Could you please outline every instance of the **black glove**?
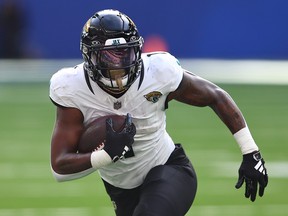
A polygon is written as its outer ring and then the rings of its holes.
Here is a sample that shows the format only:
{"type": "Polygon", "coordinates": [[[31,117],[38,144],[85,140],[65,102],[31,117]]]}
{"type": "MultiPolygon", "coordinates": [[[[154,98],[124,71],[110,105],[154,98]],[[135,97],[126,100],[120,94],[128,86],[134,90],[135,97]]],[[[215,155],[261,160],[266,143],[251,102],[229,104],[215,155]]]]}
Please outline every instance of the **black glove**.
{"type": "Polygon", "coordinates": [[[134,140],[134,136],[136,133],[136,128],[131,119],[131,115],[128,113],[126,117],[125,121],[123,125],[123,129],[119,132],[116,132],[113,128],[113,122],[111,118],[106,119],[106,139],[104,142],[105,144],[103,149],[107,152],[113,161],[114,162],[115,162],[120,159],[124,158],[125,153],[129,151],[132,144],[133,144],[134,140]]]}
{"type": "Polygon", "coordinates": [[[245,197],[248,198],[253,202],[255,201],[257,192],[258,185],[259,183],[259,195],[261,198],[264,194],[264,190],[268,183],[268,178],[267,171],[264,165],[266,163],[265,162],[261,155],[259,151],[258,151],[243,155],[243,160],[241,165],[238,171],[239,175],[238,181],[235,186],[238,190],[243,184],[245,180],[246,185],[245,190],[245,197]]]}

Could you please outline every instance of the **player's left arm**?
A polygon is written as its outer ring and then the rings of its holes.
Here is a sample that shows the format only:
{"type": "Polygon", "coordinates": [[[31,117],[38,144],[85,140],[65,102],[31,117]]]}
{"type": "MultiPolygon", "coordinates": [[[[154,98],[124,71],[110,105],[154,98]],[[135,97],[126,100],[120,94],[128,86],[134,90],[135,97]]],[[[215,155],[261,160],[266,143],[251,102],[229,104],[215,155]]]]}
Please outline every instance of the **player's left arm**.
{"type": "Polygon", "coordinates": [[[259,195],[263,196],[265,187],[267,186],[268,178],[266,169],[264,165],[264,161],[260,154],[259,149],[251,135],[243,115],[234,101],[227,92],[218,86],[202,78],[187,71],[185,71],[181,82],[177,90],[169,94],[167,100],[169,101],[173,99],[190,105],[202,107],[208,106],[211,107],[231,132],[239,145],[243,156],[243,161],[239,169],[239,178],[235,188],[240,188],[245,181],[246,187],[245,196],[253,201],[255,200],[257,191],[258,183],[259,185],[259,195]]]}

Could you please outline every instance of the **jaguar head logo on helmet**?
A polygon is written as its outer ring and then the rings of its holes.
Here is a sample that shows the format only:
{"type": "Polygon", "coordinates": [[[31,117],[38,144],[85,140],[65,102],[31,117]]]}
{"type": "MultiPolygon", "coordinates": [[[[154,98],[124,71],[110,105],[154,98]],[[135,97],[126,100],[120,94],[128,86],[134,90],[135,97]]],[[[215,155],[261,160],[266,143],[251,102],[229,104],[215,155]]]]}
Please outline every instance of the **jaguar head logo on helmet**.
{"type": "Polygon", "coordinates": [[[139,75],[142,67],[141,50],[143,43],[143,39],[140,35],[133,21],[126,15],[116,10],[102,10],[104,11],[97,12],[87,21],[83,28],[81,37],[80,48],[84,61],[84,68],[86,72],[91,78],[94,81],[103,89],[113,94],[121,94],[127,90],[139,75]]]}

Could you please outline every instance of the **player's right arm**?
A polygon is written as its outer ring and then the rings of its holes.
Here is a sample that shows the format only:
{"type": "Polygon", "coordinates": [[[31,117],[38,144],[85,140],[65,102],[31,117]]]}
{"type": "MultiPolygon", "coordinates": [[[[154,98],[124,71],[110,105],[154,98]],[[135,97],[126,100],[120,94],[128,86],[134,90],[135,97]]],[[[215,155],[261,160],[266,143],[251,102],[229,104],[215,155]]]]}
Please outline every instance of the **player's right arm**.
{"type": "Polygon", "coordinates": [[[51,142],[51,165],[52,171],[55,177],[59,181],[63,181],[70,180],[82,177],[87,175],[94,171],[92,168],[90,160],[91,154],[92,153],[80,154],[77,153],[77,145],[83,129],[83,116],[79,109],[73,108],[68,108],[57,106],[56,119],[53,131],[51,142]]]}
{"type": "Polygon", "coordinates": [[[64,181],[76,179],[83,177],[104,166],[117,161],[120,157],[121,159],[134,141],[134,136],[136,132],[135,126],[131,120],[131,115],[127,114],[124,127],[120,132],[115,132],[113,129],[113,121],[108,119],[106,122],[106,136],[104,148],[90,153],[78,153],[78,143],[83,131],[84,126],[83,123],[83,115],[77,108],[68,108],[57,106],[56,120],[51,141],[51,165],[54,176],[58,181],[64,181]]]}

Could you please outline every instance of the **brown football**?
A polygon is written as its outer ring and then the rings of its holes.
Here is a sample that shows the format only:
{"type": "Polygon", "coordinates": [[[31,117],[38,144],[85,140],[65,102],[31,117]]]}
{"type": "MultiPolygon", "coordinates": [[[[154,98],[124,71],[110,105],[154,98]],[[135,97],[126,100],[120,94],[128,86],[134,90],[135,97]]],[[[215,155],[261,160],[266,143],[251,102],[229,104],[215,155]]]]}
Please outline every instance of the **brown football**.
{"type": "Polygon", "coordinates": [[[106,136],[106,119],[108,118],[112,118],[113,126],[113,127],[115,131],[119,131],[123,128],[125,120],[125,116],[117,115],[108,115],[91,120],[85,127],[78,143],[78,152],[81,153],[86,153],[94,151],[95,149],[99,149],[104,141],[106,136]]]}

